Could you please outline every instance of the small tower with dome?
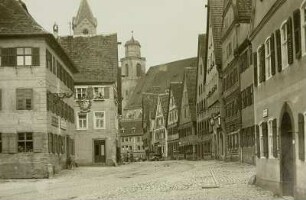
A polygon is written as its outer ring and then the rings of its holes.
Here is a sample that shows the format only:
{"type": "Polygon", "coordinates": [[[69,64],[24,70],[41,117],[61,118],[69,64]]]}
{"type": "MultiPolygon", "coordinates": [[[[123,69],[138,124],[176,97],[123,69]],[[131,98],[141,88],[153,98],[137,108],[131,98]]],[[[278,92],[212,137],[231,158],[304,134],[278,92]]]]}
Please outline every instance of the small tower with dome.
{"type": "Polygon", "coordinates": [[[122,107],[124,110],[126,106],[130,96],[131,96],[137,84],[139,79],[143,77],[145,74],[145,67],[146,59],[143,57],[141,57],[141,47],[140,43],[136,40],[134,38],[133,33],[132,36],[130,40],[125,43],[125,57],[121,59],[121,64],[122,86],[122,95],[123,99],[122,103],[122,107]]]}

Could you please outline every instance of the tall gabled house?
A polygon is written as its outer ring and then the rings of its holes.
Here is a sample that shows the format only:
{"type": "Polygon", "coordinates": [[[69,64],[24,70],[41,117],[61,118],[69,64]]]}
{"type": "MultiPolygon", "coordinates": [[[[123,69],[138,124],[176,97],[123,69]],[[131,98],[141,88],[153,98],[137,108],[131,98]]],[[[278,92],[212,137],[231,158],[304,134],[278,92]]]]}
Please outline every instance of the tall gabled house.
{"type": "Polygon", "coordinates": [[[220,74],[222,65],[222,57],[221,38],[222,24],[223,8],[224,0],[208,0],[207,25],[207,49],[204,67],[205,66],[204,73],[205,71],[204,82],[204,90],[202,93],[204,100],[204,116],[202,116],[203,123],[201,141],[202,148],[203,154],[204,159],[217,158],[224,158],[225,153],[224,149],[225,143],[225,131],[222,125],[221,110],[222,106],[221,97],[221,91],[222,87],[220,74]]]}
{"type": "Polygon", "coordinates": [[[158,94],[158,96],[156,108],[155,119],[153,133],[153,137],[154,151],[155,153],[160,155],[165,159],[167,158],[168,154],[168,149],[167,138],[168,136],[166,126],[167,121],[168,101],[169,96],[168,92],[163,94],[158,94]]]}
{"type": "Polygon", "coordinates": [[[53,35],[44,30],[32,17],[26,8],[26,5],[20,1],[6,0],[0,0],[0,116],[1,120],[0,125],[0,178],[47,178],[57,172],[66,167],[66,161],[74,158],[74,149],[75,121],[73,109],[74,105],[73,98],[74,82],[73,75],[79,71],[60,45],[53,35]]]}
{"type": "Polygon", "coordinates": [[[185,70],[183,82],[183,87],[181,91],[181,104],[179,114],[179,152],[181,157],[192,160],[196,160],[196,149],[198,140],[197,136],[196,123],[196,84],[195,79],[196,81],[197,72],[196,67],[186,67],[185,70]]]}
{"type": "Polygon", "coordinates": [[[166,124],[168,136],[167,138],[168,148],[168,158],[171,159],[178,159],[179,153],[179,134],[178,130],[179,122],[180,110],[182,97],[182,86],[183,88],[182,82],[172,82],[171,84],[170,82],[169,92],[168,113],[167,124],[166,124]]]}
{"type": "Polygon", "coordinates": [[[95,164],[102,165],[115,165],[119,157],[118,128],[118,107],[120,103],[118,97],[118,47],[117,34],[103,35],[98,35],[87,33],[80,33],[77,31],[78,27],[89,30],[93,28],[95,24],[91,12],[90,8],[86,0],[82,0],[79,11],[75,20],[75,35],[71,36],[59,37],[59,41],[67,53],[77,65],[80,72],[75,78],[75,104],[76,126],[76,161],[81,165],[91,165],[95,164]],[[82,23],[85,21],[89,23],[82,23]]]}
{"type": "Polygon", "coordinates": [[[250,76],[250,72],[242,74],[248,67],[250,55],[249,51],[250,43],[248,39],[251,14],[251,0],[238,0],[236,1],[228,1],[224,6],[222,36],[222,50],[223,54],[222,61],[222,81],[223,85],[222,92],[222,97],[224,104],[224,111],[223,115],[227,141],[225,148],[227,152],[227,156],[226,159],[233,160],[239,160],[250,163],[254,163],[254,133],[253,108],[251,102],[253,101],[252,96],[253,87],[252,84],[252,76],[250,76]],[[243,116],[242,113],[242,107],[243,109],[243,116]]]}
{"type": "Polygon", "coordinates": [[[207,44],[206,46],[207,39],[206,34],[202,34],[198,36],[198,58],[197,64],[198,62],[197,69],[197,78],[196,99],[196,103],[197,126],[197,130],[198,136],[200,141],[197,146],[197,158],[202,159],[204,155],[204,149],[203,149],[205,138],[205,134],[204,130],[205,120],[204,116],[205,110],[205,101],[206,101],[204,93],[205,89],[205,79],[206,71],[205,73],[206,58],[207,44]]]}
{"type": "Polygon", "coordinates": [[[305,155],[305,115],[306,107],[305,102],[306,96],[305,89],[306,79],[305,56],[306,52],[305,43],[305,14],[306,2],[301,0],[286,1],[278,0],[272,0],[270,1],[253,1],[253,14],[252,18],[250,39],[252,44],[254,77],[254,106],[256,130],[256,180],[257,184],[271,190],[275,193],[286,196],[294,196],[295,199],[306,199],[306,188],[305,183],[306,179],[305,168],[306,170],[305,155]]]}

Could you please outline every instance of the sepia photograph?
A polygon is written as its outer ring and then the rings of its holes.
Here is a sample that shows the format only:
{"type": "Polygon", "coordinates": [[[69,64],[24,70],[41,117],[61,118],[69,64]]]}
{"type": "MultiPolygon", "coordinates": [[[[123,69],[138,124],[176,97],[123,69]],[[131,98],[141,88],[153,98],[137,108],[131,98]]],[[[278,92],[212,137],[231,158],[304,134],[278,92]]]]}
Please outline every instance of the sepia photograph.
{"type": "Polygon", "coordinates": [[[306,200],[306,0],[0,0],[0,200],[306,200]]]}

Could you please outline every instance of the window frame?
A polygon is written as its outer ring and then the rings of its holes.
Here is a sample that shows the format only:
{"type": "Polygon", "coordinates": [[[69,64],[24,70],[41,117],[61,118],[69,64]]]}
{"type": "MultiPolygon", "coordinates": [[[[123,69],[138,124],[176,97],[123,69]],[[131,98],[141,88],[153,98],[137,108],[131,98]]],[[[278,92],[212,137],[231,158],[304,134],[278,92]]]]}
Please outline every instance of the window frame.
{"type": "Polygon", "coordinates": [[[271,36],[269,37],[265,40],[265,72],[266,80],[270,79],[272,76],[272,56],[271,49],[272,51],[271,42],[271,36]]]}
{"type": "Polygon", "coordinates": [[[276,118],[269,118],[267,122],[268,130],[268,150],[269,148],[268,157],[270,159],[275,159],[274,155],[273,154],[273,146],[274,148],[273,139],[273,120],[276,118]]]}
{"type": "Polygon", "coordinates": [[[94,125],[94,129],[106,129],[106,112],[104,111],[94,111],[93,114],[94,125]],[[98,119],[103,120],[103,127],[97,127],[97,125],[96,120],[98,119]],[[96,113],[103,113],[103,119],[101,118],[96,118],[96,113]]]}
{"type": "Polygon", "coordinates": [[[20,153],[33,153],[34,151],[34,136],[33,132],[18,132],[17,135],[17,152],[20,153]],[[20,148],[19,147],[19,143],[23,143],[25,146],[23,151],[22,152],[20,148]],[[29,152],[26,148],[28,143],[32,144],[31,150],[29,152]],[[24,134],[24,139],[22,140],[20,140],[20,135],[23,134],[24,134]],[[30,134],[32,139],[28,139],[27,133],[28,134],[30,134]]]}
{"type": "Polygon", "coordinates": [[[78,112],[77,113],[77,130],[87,130],[88,128],[88,113],[78,112]],[[86,115],[86,128],[80,127],[80,117],[79,119],[80,114],[82,114],[86,115]]]}
{"type": "Polygon", "coordinates": [[[16,66],[33,66],[33,48],[31,47],[16,47],[16,66]],[[19,64],[19,62],[18,58],[21,57],[23,58],[23,64],[19,64]],[[26,59],[27,57],[31,58],[30,63],[31,64],[27,64],[26,62],[26,59]],[[23,50],[22,54],[20,54],[19,55],[18,50],[21,49],[23,50]],[[26,49],[30,49],[31,52],[30,53],[26,53],[26,49]]]}
{"type": "Polygon", "coordinates": [[[288,20],[287,20],[283,22],[280,27],[281,42],[281,46],[282,62],[282,70],[286,69],[289,65],[288,54],[288,20]],[[286,38],[285,40],[284,38],[284,32],[285,34],[286,38]],[[284,48],[285,47],[287,48],[284,48]]]}
{"type": "Polygon", "coordinates": [[[87,97],[87,93],[88,87],[84,87],[86,86],[82,87],[75,87],[75,99],[77,100],[81,100],[87,97]],[[86,95],[84,97],[83,95],[83,90],[85,90],[84,94],[86,95]],[[81,89],[81,92],[79,93],[78,90],[79,89],[81,89]],[[82,96],[81,97],[81,98],[78,97],[79,94],[82,96]]]}

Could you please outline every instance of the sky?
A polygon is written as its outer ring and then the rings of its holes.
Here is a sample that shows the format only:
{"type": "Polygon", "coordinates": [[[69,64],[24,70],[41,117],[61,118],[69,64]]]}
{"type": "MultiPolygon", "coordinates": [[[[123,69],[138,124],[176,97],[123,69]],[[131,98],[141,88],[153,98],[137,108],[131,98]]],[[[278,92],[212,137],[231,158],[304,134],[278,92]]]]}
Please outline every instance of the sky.
{"type": "MultiPolygon", "coordinates": [[[[141,52],[142,56],[146,58],[147,62],[147,69],[153,66],[178,60],[197,56],[197,42],[199,34],[206,32],[206,13],[207,9],[205,8],[206,0],[88,0],[93,13],[98,22],[97,34],[107,34],[118,33],[118,42],[122,43],[119,47],[119,61],[124,55],[124,45],[131,37],[133,30],[134,38],[139,41],[142,47],[141,52]]],[[[72,21],[72,17],[76,16],[81,0],[23,0],[26,4],[30,13],[41,26],[52,33],[52,28],[55,21],[59,26],[59,35],[70,35],[69,23],[72,21]]]]}

